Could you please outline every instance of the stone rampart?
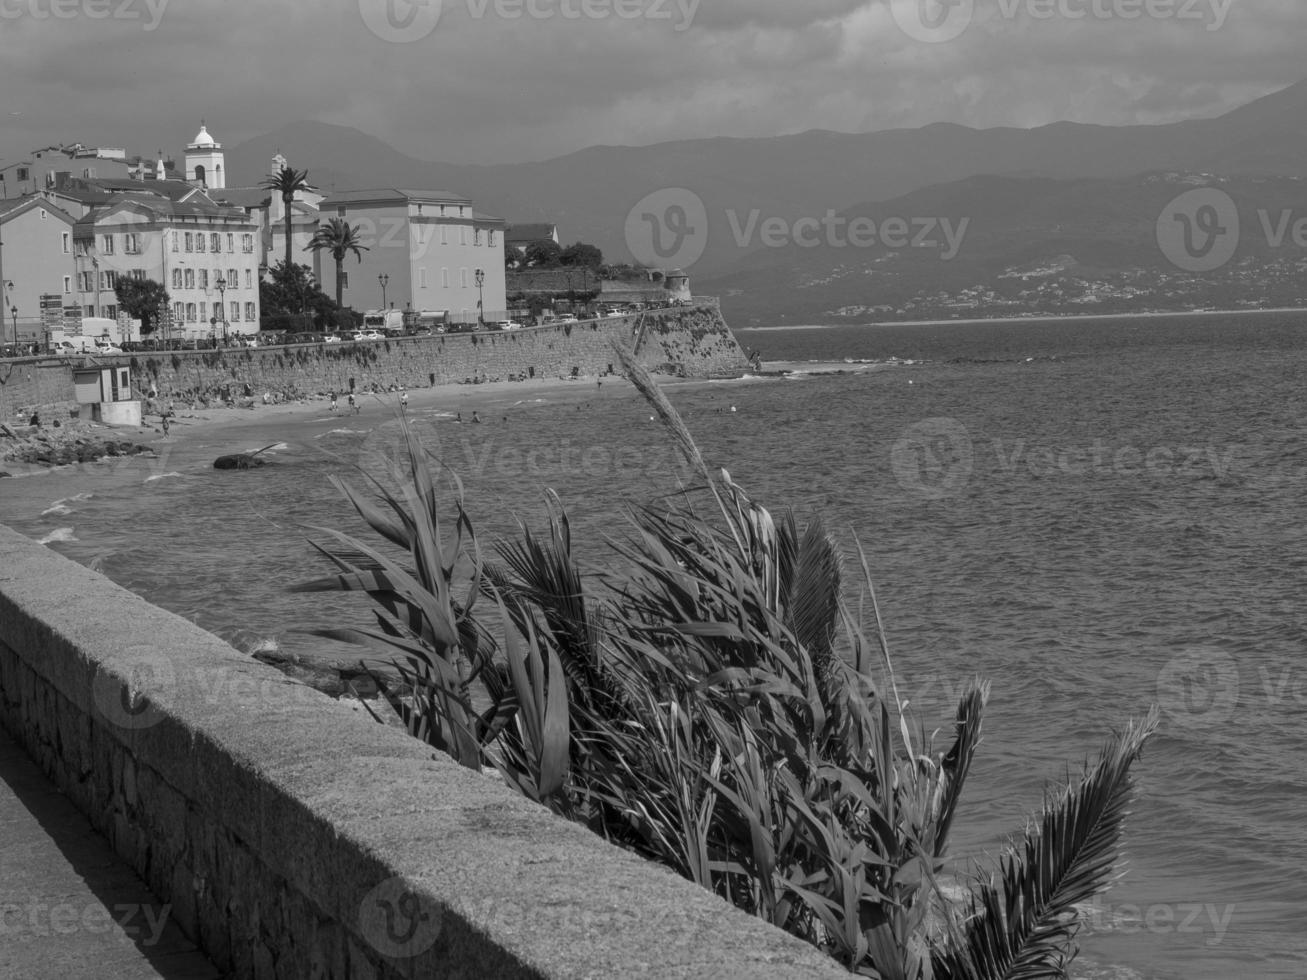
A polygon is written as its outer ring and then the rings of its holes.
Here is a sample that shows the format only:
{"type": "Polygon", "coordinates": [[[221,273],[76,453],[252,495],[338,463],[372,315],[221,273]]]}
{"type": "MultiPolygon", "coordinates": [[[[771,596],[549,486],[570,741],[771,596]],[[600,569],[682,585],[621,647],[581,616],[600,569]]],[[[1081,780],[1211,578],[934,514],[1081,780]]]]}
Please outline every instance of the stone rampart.
{"type": "MultiPolygon", "coordinates": [[[[619,368],[612,344],[615,339],[634,347],[642,363],[651,368],[694,377],[731,373],[748,366],[743,352],[716,307],[690,307],[506,332],[463,333],[373,341],[305,344],[251,349],[147,353],[97,358],[107,364],[127,363],[132,367],[134,383],[142,393],[155,386],[161,397],[183,400],[240,397],[248,390],[256,399],[266,392],[291,397],[355,390],[388,390],[393,386],[415,388],[512,377],[594,376],[619,368]]],[[[0,420],[11,420],[17,412],[73,405],[72,361],[16,361],[0,390],[0,420]]]]}
{"type": "Polygon", "coordinates": [[[816,950],[661,868],[648,864],[513,793],[495,778],[462,768],[427,746],[240,654],[222,641],[9,529],[0,525],[0,721],[170,908],[170,916],[222,971],[251,978],[595,978],[835,980],[848,974],[816,950]]]}

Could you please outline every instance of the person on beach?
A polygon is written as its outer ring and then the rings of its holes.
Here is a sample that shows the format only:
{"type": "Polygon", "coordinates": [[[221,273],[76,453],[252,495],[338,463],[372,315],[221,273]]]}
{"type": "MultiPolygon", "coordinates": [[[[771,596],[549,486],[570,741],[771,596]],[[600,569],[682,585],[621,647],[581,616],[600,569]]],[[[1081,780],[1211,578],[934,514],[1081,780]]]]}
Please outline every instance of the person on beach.
{"type": "Polygon", "coordinates": [[[347,396],[348,405],[351,412],[357,414],[356,400],[353,391],[350,391],[347,396]]]}
{"type": "Polygon", "coordinates": [[[477,411],[474,410],[472,414],[471,422],[475,424],[480,424],[481,421],[478,415],[477,411]]]}
{"type": "Polygon", "coordinates": [[[330,392],[330,409],[334,414],[337,410],[337,395],[334,390],[330,392]]]}
{"type": "Polygon", "coordinates": [[[406,390],[401,390],[400,403],[402,411],[406,412],[408,404],[408,396],[406,390]]]}
{"type": "Polygon", "coordinates": [[[460,412],[456,413],[456,417],[454,421],[456,423],[462,423],[463,421],[460,410],[460,412]]]}

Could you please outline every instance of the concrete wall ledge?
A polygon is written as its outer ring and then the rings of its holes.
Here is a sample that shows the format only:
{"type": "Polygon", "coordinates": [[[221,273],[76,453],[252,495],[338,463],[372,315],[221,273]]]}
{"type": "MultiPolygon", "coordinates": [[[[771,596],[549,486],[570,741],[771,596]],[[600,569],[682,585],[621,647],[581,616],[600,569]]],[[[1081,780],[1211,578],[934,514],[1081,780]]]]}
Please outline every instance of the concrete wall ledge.
{"type": "Polygon", "coordinates": [[[0,721],[168,904],[173,917],[221,969],[252,977],[469,977],[835,978],[849,975],[813,948],[743,913],[687,881],[620,850],[514,794],[496,780],[466,770],[407,736],[245,657],[218,639],[6,527],[0,526],[0,721]]]}

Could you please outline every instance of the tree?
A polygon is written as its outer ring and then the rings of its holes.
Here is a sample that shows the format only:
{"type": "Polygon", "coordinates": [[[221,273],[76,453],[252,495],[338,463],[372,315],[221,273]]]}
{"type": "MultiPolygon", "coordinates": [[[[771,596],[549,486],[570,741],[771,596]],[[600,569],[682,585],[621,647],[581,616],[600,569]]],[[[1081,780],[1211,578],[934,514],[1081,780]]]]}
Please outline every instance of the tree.
{"type": "Polygon", "coordinates": [[[560,251],[558,258],[559,264],[566,267],[585,267],[593,269],[597,269],[603,265],[603,254],[599,248],[587,243],[577,242],[560,251]]]}
{"type": "Polygon", "coordinates": [[[138,279],[119,275],[115,288],[115,294],[118,306],[129,316],[141,320],[140,335],[145,336],[154,332],[170,302],[169,294],[162,283],[149,279],[138,279]]]}
{"type": "Polygon", "coordinates": [[[284,264],[288,267],[293,266],[292,243],[293,221],[292,209],[296,193],[309,188],[307,170],[299,171],[284,164],[277,173],[265,179],[259,186],[280,193],[284,206],[284,212],[286,243],[284,264]]]}
{"type": "Polygon", "coordinates": [[[361,264],[362,257],[361,252],[370,248],[361,244],[358,226],[351,226],[345,220],[333,217],[325,227],[319,227],[308,247],[316,252],[325,250],[330,253],[335,262],[336,270],[336,307],[343,307],[343,262],[351,251],[361,264]]]}
{"type": "Polygon", "coordinates": [[[280,314],[298,315],[308,311],[313,314],[314,325],[320,328],[326,325],[334,326],[337,304],[321,290],[308,266],[295,264],[288,267],[282,262],[269,269],[269,279],[260,283],[260,303],[264,312],[271,315],[280,314]]]}
{"type": "Polygon", "coordinates": [[[547,268],[556,267],[562,250],[560,246],[551,240],[544,240],[538,242],[534,242],[527,246],[525,253],[525,262],[528,267],[547,268]]]}

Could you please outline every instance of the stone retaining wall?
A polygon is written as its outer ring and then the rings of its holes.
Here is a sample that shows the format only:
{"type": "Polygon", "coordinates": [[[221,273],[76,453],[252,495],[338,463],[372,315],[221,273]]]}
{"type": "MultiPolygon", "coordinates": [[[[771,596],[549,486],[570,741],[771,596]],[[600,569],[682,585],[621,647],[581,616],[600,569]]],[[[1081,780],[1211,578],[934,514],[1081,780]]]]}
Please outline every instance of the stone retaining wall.
{"type": "Polygon", "coordinates": [[[170,914],[220,969],[255,978],[717,978],[800,980],[848,976],[827,957],[671,873],[627,854],[511,792],[496,780],[459,767],[422,744],[233,650],[220,640],[7,528],[0,526],[0,721],[171,909],[170,914]]]}
{"type": "MultiPolygon", "coordinates": [[[[132,366],[135,383],[144,393],[154,383],[162,397],[184,400],[243,395],[246,384],[256,398],[267,392],[289,397],[351,390],[387,390],[392,386],[416,388],[522,375],[540,377],[595,376],[617,367],[612,340],[633,344],[645,366],[697,377],[741,371],[748,362],[717,308],[688,308],[650,312],[644,315],[548,326],[517,331],[443,335],[364,342],[190,352],[167,352],[100,358],[106,364],[128,363],[132,366]]],[[[71,363],[25,361],[14,364],[7,382],[0,384],[0,420],[11,420],[17,411],[71,407],[73,400],[71,363]]]]}

